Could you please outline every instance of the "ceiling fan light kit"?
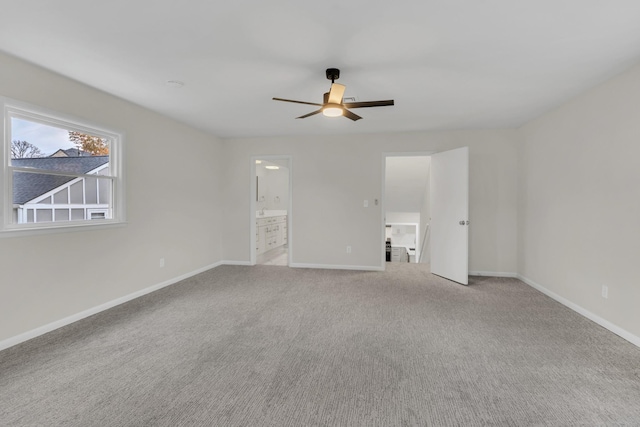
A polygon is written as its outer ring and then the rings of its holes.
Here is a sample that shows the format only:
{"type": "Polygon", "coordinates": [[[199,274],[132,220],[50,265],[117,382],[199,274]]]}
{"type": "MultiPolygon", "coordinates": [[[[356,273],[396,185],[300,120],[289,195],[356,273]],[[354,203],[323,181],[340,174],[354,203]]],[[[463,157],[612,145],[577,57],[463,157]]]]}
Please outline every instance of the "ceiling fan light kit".
{"type": "Polygon", "coordinates": [[[344,94],[346,87],[334,81],[340,77],[340,70],[335,68],[328,68],[326,71],[326,78],[332,81],[330,91],[324,94],[322,104],[279,98],[274,97],[272,100],[319,106],[320,109],[296,118],[306,118],[321,113],[327,117],[334,117],[345,116],[354,122],[363,118],[348,110],[354,108],[389,106],[394,105],[394,100],[373,101],[344,103],[344,94]]]}
{"type": "Polygon", "coordinates": [[[343,114],[343,109],[341,105],[337,104],[327,104],[322,108],[322,112],[324,116],[329,117],[335,117],[342,116],[343,114]]]}

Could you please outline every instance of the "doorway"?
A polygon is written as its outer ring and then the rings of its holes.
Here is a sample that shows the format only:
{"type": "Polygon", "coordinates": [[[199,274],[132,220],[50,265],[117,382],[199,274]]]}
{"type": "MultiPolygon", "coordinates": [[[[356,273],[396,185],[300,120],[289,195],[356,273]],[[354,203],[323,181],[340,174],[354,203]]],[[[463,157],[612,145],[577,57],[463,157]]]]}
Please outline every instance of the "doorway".
{"type": "MultiPolygon", "coordinates": [[[[468,285],[469,227],[469,147],[463,147],[435,153],[407,153],[387,154],[383,155],[383,209],[385,221],[383,260],[390,258],[388,253],[394,251],[393,239],[386,236],[387,226],[399,221],[395,218],[400,215],[405,223],[417,219],[421,231],[416,233],[416,262],[428,264],[431,273],[464,285],[468,285]],[[415,201],[423,201],[419,208],[415,201]],[[413,199],[413,204],[408,202],[413,199]]],[[[402,252],[401,262],[411,262],[411,256],[405,257],[404,252],[410,253],[412,248],[396,244],[396,252],[402,252]]]]}
{"type": "Polygon", "coordinates": [[[414,263],[429,264],[429,252],[428,248],[430,212],[429,180],[430,176],[430,156],[422,153],[404,153],[400,154],[386,154],[385,159],[384,187],[385,249],[385,262],[402,263],[414,263]]]}
{"type": "Polygon", "coordinates": [[[262,156],[252,158],[251,225],[251,246],[252,250],[251,259],[251,264],[286,266],[290,265],[291,255],[291,217],[292,187],[291,160],[290,156],[262,156]]]}

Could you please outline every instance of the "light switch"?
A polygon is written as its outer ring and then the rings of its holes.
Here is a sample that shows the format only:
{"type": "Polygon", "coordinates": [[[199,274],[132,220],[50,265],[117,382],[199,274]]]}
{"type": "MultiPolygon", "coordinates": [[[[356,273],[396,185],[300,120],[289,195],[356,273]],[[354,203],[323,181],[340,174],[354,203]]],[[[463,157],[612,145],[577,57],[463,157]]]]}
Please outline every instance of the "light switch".
{"type": "Polygon", "coordinates": [[[364,206],[366,209],[369,205],[369,201],[368,200],[364,200],[364,206]]]}

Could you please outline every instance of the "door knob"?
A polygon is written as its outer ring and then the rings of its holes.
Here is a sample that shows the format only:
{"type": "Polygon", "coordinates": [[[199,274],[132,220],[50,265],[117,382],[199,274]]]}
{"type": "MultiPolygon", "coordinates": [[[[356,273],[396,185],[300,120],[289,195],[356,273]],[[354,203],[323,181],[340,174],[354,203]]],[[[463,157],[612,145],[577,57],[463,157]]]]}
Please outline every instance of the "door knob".
{"type": "Polygon", "coordinates": [[[465,221],[461,220],[463,221],[459,221],[459,225],[465,225],[465,221]]]}

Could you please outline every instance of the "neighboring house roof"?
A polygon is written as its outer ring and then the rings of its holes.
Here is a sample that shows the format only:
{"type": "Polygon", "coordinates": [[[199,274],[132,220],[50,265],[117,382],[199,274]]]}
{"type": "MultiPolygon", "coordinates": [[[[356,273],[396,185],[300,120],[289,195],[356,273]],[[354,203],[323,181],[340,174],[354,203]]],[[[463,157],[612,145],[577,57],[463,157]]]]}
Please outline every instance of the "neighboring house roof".
{"type": "MultiPolygon", "coordinates": [[[[74,174],[85,174],[109,162],[109,156],[88,156],[86,157],[50,157],[36,158],[14,159],[11,160],[13,166],[60,172],[68,172],[74,174]]],[[[76,178],[73,177],[61,176],[42,173],[25,173],[15,172],[13,178],[13,204],[23,204],[56,188],[76,178]]]]}
{"type": "Polygon", "coordinates": [[[71,148],[67,149],[59,149],[48,157],[75,157],[88,156],[92,156],[92,154],[88,152],[75,148],[71,148]]]}

